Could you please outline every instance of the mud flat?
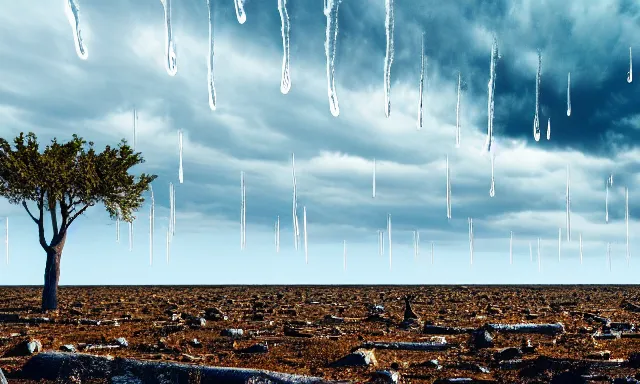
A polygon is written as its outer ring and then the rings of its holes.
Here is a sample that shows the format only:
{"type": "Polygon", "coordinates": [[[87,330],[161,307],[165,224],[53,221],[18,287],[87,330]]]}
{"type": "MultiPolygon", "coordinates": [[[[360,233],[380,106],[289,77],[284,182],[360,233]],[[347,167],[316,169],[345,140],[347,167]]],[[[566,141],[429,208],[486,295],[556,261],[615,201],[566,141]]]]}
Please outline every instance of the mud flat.
{"type": "Polygon", "coordinates": [[[60,310],[43,314],[38,309],[41,291],[36,287],[0,287],[0,367],[10,383],[61,382],[162,382],[162,375],[181,375],[178,382],[193,383],[221,382],[220,377],[231,377],[230,382],[364,382],[374,380],[381,382],[445,383],[454,378],[468,378],[480,383],[505,382],[592,382],[625,378],[627,383],[640,378],[640,286],[340,286],[259,286],[169,287],[60,287],[60,310]],[[35,372],[50,372],[39,376],[35,372]]]}

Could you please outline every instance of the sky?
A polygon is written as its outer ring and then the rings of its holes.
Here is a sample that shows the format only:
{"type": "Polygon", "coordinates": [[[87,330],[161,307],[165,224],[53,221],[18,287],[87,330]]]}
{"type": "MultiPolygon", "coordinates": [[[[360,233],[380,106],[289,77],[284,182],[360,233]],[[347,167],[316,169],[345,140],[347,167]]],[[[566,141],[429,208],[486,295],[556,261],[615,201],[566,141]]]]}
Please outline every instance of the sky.
{"type": "MultiPolygon", "coordinates": [[[[109,284],[628,284],[638,283],[640,192],[640,121],[638,77],[628,84],[629,48],[640,53],[636,40],[640,33],[640,5],[630,0],[505,0],[454,2],[397,0],[394,5],[394,58],[391,69],[391,115],[384,114],[385,1],[344,0],[339,6],[335,74],[340,116],[330,114],[327,86],[323,0],[289,0],[291,91],[285,95],[280,92],[283,49],[277,0],[246,0],[246,23],[239,24],[232,0],[214,0],[214,70],[218,108],[210,110],[207,91],[208,17],[206,0],[172,1],[172,24],[177,54],[177,75],[169,76],[165,67],[165,27],[161,1],[79,0],[81,30],[89,58],[79,59],[62,0],[47,0],[35,8],[11,0],[0,0],[0,136],[9,140],[23,132],[34,131],[44,146],[54,137],[67,141],[74,132],[102,148],[133,137],[133,108],[138,109],[137,148],[147,161],[131,170],[159,175],[153,184],[156,211],[153,265],[149,265],[149,204],[136,215],[133,252],[129,251],[126,224],[117,243],[115,224],[101,206],[93,207],[70,227],[62,259],[60,285],[109,284]],[[495,196],[490,198],[491,157],[482,150],[487,134],[487,109],[491,46],[494,33],[499,45],[495,91],[495,196]],[[308,263],[302,250],[293,250],[291,153],[295,153],[300,223],[303,205],[307,209],[308,263]],[[170,181],[176,185],[176,231],[168,263],[165,250],[170,181]],[[427,65],[423,129],[417,129],[422,31],[427,65]],[[540,93],[541,141],[533,138],[538,49],[542,58],[540,93]],[[385,230],[388,214],[392,216],[393,260],[391,269],[388,250],[379,255],[377,230],[385,230]],[[246,250],[240,250],[240,172],[246,177],[246,250]],[[571,166],[572,242],[565,240],[566,166],[571,166]],[[458,72],[463,80],[460,106],[461,146],[455,148],[455,133],[458,72]],[[624,188],[629,188],[630,265],[626,262],[624,188]],[[178,132],[184,130],[184,183],[178,183],[178,132]],[[445,159],[450,157],[452,220],[447,220],[445,159]],[[610,221],[605,223],[605,179],[615,175],[609,196],[610,221]],[[274,224],[281,217],[281,250],[275,253],[274,224]],[[474,256],[470,264],[468,217],[474,222],[474,256]],[[567,75],[571,72],[571,117],[567,116],[567,75]],[[377,165],[376,198],[372,198],[373,158],[377,165]],[[420,231],[420,253],[414,256],[413,233],[420,231]],[[509,236],[513,232],[513,265],[509,261],[509,236]],[[582,233],[584,258],[580,264],[578,238],[582,233]],[[541,268],[538,272],[537,239],[541,238],[541,268]],[[558,228],[564,234],[558,259],[558,228]],[[347,268],[343,269],[343,245],[346,240],[347,268]],[[607,243],[611,243],[611,272],[607,260],[607,243]],[[545,138],[548,118],[551,122],[551,140],[545,138]]],[[[41,285],[46,255],[37,242],[37,229],[22,207],[1,200],[0,215],[9,217],[9,264],[1,245],[0,285],[41,285]]]]}

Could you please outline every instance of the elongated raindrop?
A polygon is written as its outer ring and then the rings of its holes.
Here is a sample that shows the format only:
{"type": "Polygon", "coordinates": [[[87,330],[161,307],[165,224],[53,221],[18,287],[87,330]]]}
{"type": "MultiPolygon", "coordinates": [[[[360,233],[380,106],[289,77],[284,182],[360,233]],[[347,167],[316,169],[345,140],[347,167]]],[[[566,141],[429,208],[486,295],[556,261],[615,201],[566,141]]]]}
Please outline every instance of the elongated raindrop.
{"type": "Polygon", "coordinates": [[[299,230],[299,222],[297,214],[297,187],[295,169],[295,157],[292,152],[292,168],[293,190],[293,205],[292,210],[293,222],[294,242],[294,246],[296,251],[298,250],[300,238],[299,240],[300,233],[299,230]]]}
{"type": "Polygon", "coordinates": [[[550,140],[551,134],[551,129],[550,118],[548,118],[548,122],[546,134],[546,139],[549,140],[550,140]]]}
{"type": "Polygon", "coordinates": [[[423,98],[425,75],[426,65],[426,61],[424,47],[424,32],[422,32],[421,38],[420,73],[419,92],[418,113],[417,126],[417,130],[421,129],[423,125],[423,98]]]}
{"type": "Polygon", "coordinates": [[[633,78],[632,73],[632,49],[633,48],[629,47],[629,70],[627,76],[627,81],[628,83],[632,83],[633,78]]]}
{"type": "Polygon", "coordinates": [[[498,58],[498,50],[497,37],[494,37],[491,49],[490,70],[490,78],[488,84],[488,119],[487,136],[485,146],[486,151],[490,152],[493,144],[493,133],[494,111],[494,106],[496,74],[496,65],[498,58]]]}
{"type": "Polygon", "coordinates": [[[571,191],[570,184],[571,186],[570,171],[570,167],[571,166],[567,165],[567,169],[566,192],[565,196],[566,204],[566,225],[567,241],[571,243],[571,191]]]}
{"type": "Polygon", "coordinates": [[[275,242],[276,252],[279,253],[280,247],[280,219],[278,215],[277,218],[275,225],[275,242]]]}
{"type": "Polygon", "coordinates": [[[605,184],[605,222],[608,223],[609,221],[609,212],[608,208],[609,194],[609,188],[613,186],[613,176],[611,173],[605,184]]]}
{"type": "Polygon", "coordinates": [[[216,111],[216,93],[214,77],[214,42],[215,38],[214,33],[214,14],[215,16],[214,1],[216,0],[207,0],[208,16],[209,45],[208,59],[207,63],[208,73],[207,77],[208,87],[209,106],[212,111],[216,111]]]}
{"type": "Polygon", "coordinates": [[[290,71],[290,55],[289,50],[290,28],[290,24],[287,9],[287,0],[278,0],[278,6],[281,22],[281,30],[283,49],[283,58],[280,89],[282,94],[287,94],[290,90],[291,86],[290,71]]]}
{"type": "Polygon", "coordinates": [[[384,84],[385,106],[385,115],[388,119],[390,115],[391,105],[390,97],[391,89],[391,69],[394,57],[394,0],[385,0],[385,21],[386,43],[386,50],[384,62],[384,84]]]}
{"type": "Polygon", "coordinates": [[[434,260],[434,243],[432,240],[431,245],[431,255],[430,253],[431,259],[431,263],[433,266],[434,260]]]}
{"type": "Polygon", "coordinates": [[[489,195],[490,197],[494,197],[495,195],[495,153],[493,150],[490,154],[491,168],[491,179],[489,195]]]}
{"type": "Polygon", "coordinates": [[[612,267],[611,264],[611,246],[610,242],[607,242],[607,252],[606,256],[609,270],[611,272],[612,267]]]}
{"type": "Polygon", "coordinates": [[[571,86],[571,74],[569,71],[568,75],[567,92],[567,115],[568,117],[571,116],[571,92],[570,94],[571,86]]]}
{"type": "Polygon", "coordinates": [[[538,63],[536,77],[536,92],[534,121],[533,124],[533,134],[535,141],[540,141],[540,133],[539,110],[539,96],[540,90],[541,68],[541,52],[542,51],[538,50],[538,63]]]}
{"type": "Polygon", "coordinates": [[[513,264],[513,231],[510,231],[510,235],[509,252],[509,256],[510,264],[513,264]]]}
{"type": "Polygon", "coordinates": [[[237,19],[239,23],[240,24],[244,24],[246,21],[246,15],[244,9],[244,4],[245,0],[234,0],[237,19]]]}
{"type": "Polygon", "coordinates": [[[583,262],[583,246],[582,233],[580,233],[579,236],[579,248],[580,264],[584,263],[583,262]]]}
{"type": "Polygon", "coordinates": [[[391,229],[392,229],[391,219],[391,215],[389,214],[388,213],[387,228],[388,239],[389,251],[389,263],[390,271],[392,268],[392,233],[391,229]]]}
{"type": "Polygon", "coordinates": [[[343,243],[343,268],[346,272],[347,266],[347,255],[346,240],[344,240],[343,243]]]}
{"type": "Polygon", "coordinates": [[[305,263],[308,264],[308,248],[307,227],[307,223],[306,206],[303,206],[303,235],[304,245],[305,259],[305,263]]]}
{"type": "Polygon", "coordinates": [[[456,139],[455,144],[456,148],[460,148],[460,109],[461,87],[461,75],[459,71],[458,76],[457,94],[456,113],[456,130],[455,137],[456,139]]]}
{"type": "Polygon", "coordinates": [[[182,184],[183,182],[183,134],[182,130],[178,130],[179,146],[179,183],[182,184]]]}
{"type": "Polygon", "coordinates": [[[70,24],[73,32],[74,43],[76,52],[80,59],[85,60],[88,58],[88,53],[84,45],[80,23],[80,12],[79,7],[76,0],[65,0],[65,13],[70,24]]]}
{"type": "Polygon", "coordinates": [[[175,76],[177,73],[177,56],[176,51],[175,42],[173,38],[172,28],[171,9],[171,0],[159,0],[163,4],[165,19],[165,30],[166,34],[165,43],[165,50],[166,60],[165,64],[167,72],[170,76],[175,76]]]}
{"type": "Polygon", "coordinates": [[[382,256],[384,255],[384,231],[380,230],[378,230],[378,241],[379,255],[382,256]]]}
{"type": "Polygon", "coordinates": [[[446,205],[447,219],[451,219],[452,218],[451,199],[451,187],[450,172],[448,156],[447,154],[446,161],[446,205]]]}
{"type": "Polygon", "coordinates": [[[341,0],[324,0],[324,14],[327,20],[326,27],[326,32],[325,49],[327,73],[328,93],[331,114],[336,117],[339,115],[339,104],[335,86],[335,61],[337,41],[338,31],[338,11],[341,0]]]}

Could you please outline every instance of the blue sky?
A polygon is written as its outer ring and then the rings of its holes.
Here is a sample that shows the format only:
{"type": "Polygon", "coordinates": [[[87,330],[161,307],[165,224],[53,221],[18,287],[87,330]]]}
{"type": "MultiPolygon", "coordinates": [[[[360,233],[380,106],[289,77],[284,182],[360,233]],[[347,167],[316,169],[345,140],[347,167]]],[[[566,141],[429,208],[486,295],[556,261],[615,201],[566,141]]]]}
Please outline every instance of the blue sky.
{"type": "MultiPolygon", "coordinates": [[[[481,2],[395,1],[395,57],[392,68],[391,117],[384,116],[383,65],[385,50],[384,1],[345,0],[340,6],[336,66],[336,83],[341,116],[330,115],[327,91],[323,1],[288,0],[291,23],[291,92],[280,94],[282,47],[277,1],[246,1],[247,23],[239,25],[232,0],[215,0],[215,73],[218,109],[209,110],[207,90],[208,30],[206,0],[173,0],[173,28],[178,54],[178,74],[170,78],[164,67],[164,22],[161,1],[77,0],[89,60],[79,60],[62,1],[45,1],[37,7],[0,0],[0,122],[0,136],[10,139],[22,131],[34,131],[43,142],[67,139],[75,132],[101,146],[132,138],[132,107],[139,112],[137,147],[148,161],[134,170],[155,173],[156,227],[154,264],[149,266],[148,205],[138,213],[133,252],[129,252],[126,225],[122,225],[120,243],[115,243],[115,227],[102,207],[95,207],[71,226],[62,261],[60,284],[255,284],[610,283],[636,283],[640,246],[638,237],[640,130],[638,78],[627,84],[629,45],[640,55],[639,5],[627,0],[575,0],[570,2],[522,0],[481,2]],[[490,158],[481,152],[487,129],[487,88],[492,33],[497,35],[501,57],[496,68],[495,133],[498,146],[495,168],[496,196],[489,198],[490,158]],[[293,251],[290,153],[295,155],[301,221],[303,205],[308,213],[309,265],[305,264],[303,251],[293,251]],[[562,242],[562,260],[558,262],[558,228],[565,226],[565,169],[572,166],[572,243],[562,242]],[[423,130],[416,131],[421,34],[424,30],[428,64],[423,130]],[[165,259],[165,237],[169,200],[169,182],[176,184],[177,221],[169,265],[165,259]],[[532,135],[538,48],[542,53],[540,117],[544,138],[536,143],[532,135]],[[393,219],[393,270],[389,270],[388,255],[378,256],[377,229],[385,229],[387,213],[393,219]],[[247,249],[240,251],[240,171],[247,175],[247,249]],[[630,189],[631,267],[625,262],[624,186],[630,189]],[[458,71],[464,82],[460,113],[462,124],[462,148],[455,149],[456,93],[458,71]],[[446,220],[445,158],[448,153],[451,166],[453,220],[446,220]],[[178,184],[178,129],[184,130],[184,184],[178,184]],[[605,178],[613,172],[615,182],[610,195],[610,223],[604,222],[605,178]],[[529,241],[536,255],[536,238],[542,238],[543,273],[529,259],[529,241]],[[468,217],[474,217],[475,251],[473,268],[469,266],[468,217]],[[273,227],[278,214],[281,219],[281,253],[275,254],[273,227]],[[371,199],[372,158],[377,160],[377,198],[371,199]],[[572,84],[572,116],[566,117],[567,72],[572,84]],[[421,254],[414,260],[412,240],[414,230],[420,230],[421,254]],[[509,232],[514,231],[514,264],[509,266],[509,232]],[[606,242],[612,242],[612,273],[606,265],[606,242]],[[584,237],[584,264],[579,265],[578,234],[584,237]],[[343,240],[347,241],[348,269],[342,270],[343,240]],[[552,124],[551,141],[544,140],[547,118],[552,124]],[[429,262],[430,241],[435,242],[435,264],[429,262]]],[[[0,284],[42,284],[45,255],[38,244],[36,228],[22,208],[0,201],[0,215],[10,216],[10,264],[0,263],[0,284]]]]}

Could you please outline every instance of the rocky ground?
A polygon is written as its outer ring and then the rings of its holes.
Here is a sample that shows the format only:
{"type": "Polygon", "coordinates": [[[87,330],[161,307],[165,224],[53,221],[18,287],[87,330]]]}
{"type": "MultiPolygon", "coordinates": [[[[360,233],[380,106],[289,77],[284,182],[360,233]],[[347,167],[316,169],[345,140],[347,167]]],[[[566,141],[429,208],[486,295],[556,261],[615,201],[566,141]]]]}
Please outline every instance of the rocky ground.
{"type": "Polygon", "coordinates": [[[376,371],[397,372],[403,382],[428,383],[456,377],[473,378],[483,382],[562,382],[609,381],[631,383],[640,378],[640,330],[640,286],[608,286],[506,287],[458,286],[292,287],[288,286],[238,287],[62,287],[59,294],[60,310],[48,313],[39,312],[40,288],[0,286],[0,367],[11,383],[33,383],[32,373],[22,367],[38,351],[80,352],[138,359],[215,366],[253,368],[320,377],[326,380],[368,381],[376,377],[376,371]],[[521,323],[542,324],[562,324],[536,327],[502,327],[521,323]]]}

